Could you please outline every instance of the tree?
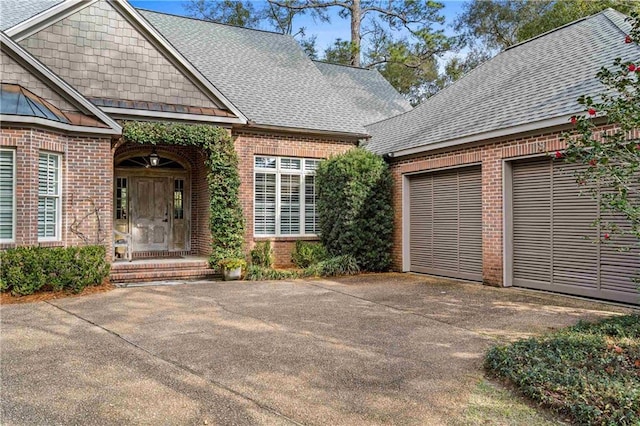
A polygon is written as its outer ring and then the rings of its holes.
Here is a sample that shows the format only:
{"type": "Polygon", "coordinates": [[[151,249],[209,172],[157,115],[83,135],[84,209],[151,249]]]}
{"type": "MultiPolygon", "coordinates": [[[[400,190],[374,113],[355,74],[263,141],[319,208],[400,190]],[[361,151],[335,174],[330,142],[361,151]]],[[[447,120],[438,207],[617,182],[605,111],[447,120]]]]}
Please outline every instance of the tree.
{"type": "Polygon", "coordinates": [[[454,27],[457,31],[463,34],[467,42],[481,41],[486,47],[492,50],[503,50],[513,45],[576,20],[596,13],[609,7],[613,8],[625,14],[640,10],[640,3],[634,0],[475,0],[465,4],[462,14],[456,19],[454,27]]]}
{"type": "Polygon", "coordinates": [[[454,26],[455,30],[463,34],[467,42],[479,40],[488,48],[494,50],[503,50],[520,41],[519,34],[523,26],[543,14],[551,8],[552,0],[529,1],[525,0],[475,0],[464,5],[462,14],[456,19],[454,26]]]}
{"type": "Polygon", "coordinates": [[[629,14],[634,11],[640,11],[640,3],[636,0],[559,0],[554,2],[549,10],[542,15],[534,17],[531,21],[524,24],[520,29],[518,33],[518,40],[523,41],[538,35],[554,29],[581,18],[592,15],[610,7],[624,14],[629,14]]]}
{"type": "Polygon", "coordinates": [[[191,0],[185,4],[185,9],[194,17],[205,20],[232,25],[248,28],[258,28],[260,23],[261,18],[255,9],[251,1],[233,0],[218,0],[214,1],[206,0],[191,0]]]}
{"type": "Polygon", "coordinates": [[[324,61],[336,64],[347,65],[351,65],[351,60],[353,52],[352,46],[350,42],[337,38],[334,42],[334,44],[330,46],[325,49],[323,57],[324,61]]]}
{"type": "MultiPolygon", "coordinates": [[[[598,223],[605,229],[612,233],[628,234],[635,238],[636,242],[640,241],[640,142],[637,137],[640,126],[640,63],[625,62],[618,58],[611,69],[603,67],[597,75],[605,89],[596,96],[582,96],[578,102],[585,107],[585,115],[573,116],[571,120],[575,125],[575,134],[564,135],[568,146],[565,154],[566,161],[584,164],[585,168],[575,176],[579,185],[589,189],[593,196],[599,200],[601,210],[621,218],[624,225],[616,223],[598,223]],[[614,130],[605,132],[598,129],[599,118],[606,118],[607,123],[614,125],[614,130]]],[[[633,29],[629,35],[620,38],[620,43],[638,43],[640,39],[640,21],[637,13],[632,13],[633,29]]],[[[607,241],[610,237],[610,233],[605,233],[603,237],[607,241]]],[[[562,158],[563,154],[557,151],[556,157],[562,158]]]]}
{"type": "Polygon", "coordinates": [[[328,9],[333,8],[339,9],[339,16],[349,19],[351,36],[348,41],[339,39],[325,51],[325,60],[359,67],[378,68],[397,90],[404,94],[417,99],[415,95],[424,92],[424,83],[434,81],[430,78],[437,74],[436,57],[446,52],[455,44],[453,39],[445,36],[443,30],[434,30],[432,25],[444,23],[444,17],[440,14],[443,4],[430,0],[399,0],[384,2],[372,0],[290,0],[286,2],[281,0],[268,0],[273,4],[296,11],[309,11],[321,20],[329,22],[328,9]],[[363,41],[368,48],[363,50],[363,41]]]}

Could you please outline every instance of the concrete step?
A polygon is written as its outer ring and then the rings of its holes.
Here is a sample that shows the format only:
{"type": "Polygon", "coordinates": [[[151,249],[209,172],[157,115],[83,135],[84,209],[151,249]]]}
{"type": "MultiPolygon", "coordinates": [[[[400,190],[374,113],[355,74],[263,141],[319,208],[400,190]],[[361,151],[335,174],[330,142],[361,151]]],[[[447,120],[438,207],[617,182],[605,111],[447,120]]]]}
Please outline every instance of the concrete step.
{"type": "Polygon", "coordinates": [[[187,259],[165,260],[135,260],[131,262],[121,261],[112,263],[111,268],[112,272],[117,271],[117,272],[136,271],[161,270],[199,269],[208,268],[208,261],[205,259],[187,259]]]}

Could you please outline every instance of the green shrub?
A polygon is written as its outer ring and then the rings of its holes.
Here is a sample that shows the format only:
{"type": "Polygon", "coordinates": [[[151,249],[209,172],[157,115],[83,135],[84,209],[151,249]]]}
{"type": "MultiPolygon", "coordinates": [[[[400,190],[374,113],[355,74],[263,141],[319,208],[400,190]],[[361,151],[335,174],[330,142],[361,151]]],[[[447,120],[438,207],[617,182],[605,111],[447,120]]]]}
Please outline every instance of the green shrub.
{"type": "Polygon", "coordinates": [[[352,275],[360,273],[360,269],[355,258],[351,255],[344,255],[340,256],[332,257],[312,265],[306,269],[303,274],[305,276],[314,276],[323,277],[345,275],[352,275]]]}
{"type": "Polygon", "coordinates": [[[328,257],[327,250],[321,243],[315,242],[308,242],[297,240],[295,246],[294,250],[292,253],[292,261],[298,268],[306,268],[314,264],[324,260],[328,257]]]}
{"type": "Polygon", "coordinates": [[[578,424],[618,425],[640,425],[640,315],[629,315],[607,319],[596,324],[582,323],[547,336],[532,338],[491,349],[485,358],[485,366],[489,372],[512,383],[526,396],[564,415],[569,416],[578,424]]]}
{"type": "Polygon", "coordinates": [[[15,295],[26,295],[31,294],[41,289],[47,283],[47,277],[48,259],[42,254],[42,249],[35,247],[20,247],[0,252],[0,274],[2,277],[3,286],[2,291],[10,291],[15,295]]]}
{"type": "Polygon", "coordinates": [[[279,280],[292,279],[299,278],[300,274],[296,271],[292,270],[278,270],[270,268],[267,268],[256,265],[250,265],[247,267],[247,271],[245,275],[245,280],[251,281],[270,280],[279,280]]]}
{"type": "Polygon", "coordinates": [[[319,225],[321,240],[331,256],[352,255],[363,270],[380,271],[389,269],[391,259],[390,250],[392,245],[393,213],[391,202],[392,179],[387,166],[381,157],[362,149],[354,149],[323,162],[318,167],[317,176],[319,225]]]}
{"type": "Polygon", "coordinates": [[[274,263],[274,258],[272,250],[270,241],[265,241],[256,243],[255,247],[250,252],[250,258],[253,265],[259,266],[265,268],[272,268],[274,263]]]}
{"type": "Polygon", "coordinates": [[[218,266],[222,269],[224,269],[231,270],[239,268],[246,268],[247,264],[245,260],[241,258],[227,258],[223,259],[218,262],[218,266]]]}
{"type": "Polygon", "coordinates": [[[21,247],[0,252],[0,273],[1,291],[5,292],[9,291],[15,295],[28,295],[40,290],[48,289],[56,291],[65,290],[70,290],[77,293],[88,286],[100,284],[109,275],[110,266],[106,261],[106,252],[104,246],[87,246],[83,247],[55,248],[29,247],[21,247]]]}

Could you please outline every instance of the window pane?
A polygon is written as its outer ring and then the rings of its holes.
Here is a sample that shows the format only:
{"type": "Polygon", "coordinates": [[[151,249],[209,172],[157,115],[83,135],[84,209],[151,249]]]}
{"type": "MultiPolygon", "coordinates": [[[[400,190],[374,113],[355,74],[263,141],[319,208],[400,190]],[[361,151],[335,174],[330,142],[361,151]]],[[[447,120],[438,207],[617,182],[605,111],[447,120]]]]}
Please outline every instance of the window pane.
{"type": "Polygon", "coordinates": [[[320,160],[305,160],[305,170],[308,171],[315,171],[317,168],[320,162],[320,160]]]}
{"type": "Polygon", "coordinates": [[[174,219],[184,219],[184,179],[176,179],[174,182],[174,219]]]}
{"type": "Polygon", "coordinates": [[[299,159],[291,159],[283,158],[280,165],[281,169],[292,170],[300,170],[301,168],[301,160],[299,159]]]}
{"type": "Polygon", "coordinates": [[[317,197],[315,185],[315,176],[309,175],[305,177],[305,234],[317,234],[317,218],[316,203],[317,197]]]}
{"type": "Polygon", "coordinates": [[[276,167],[276,158],[270,157],[256,157],[255,160],[255,167],[258,168],[264,168],[275,169],[276,167]]]}
{"type": "Polygon", "coordinates": [[[128,197],[127,178],[116,178],[116,219],[120,219],[122,220],[127,219],[128,209],[128,197]]]}
{"type": "Polygon", "coordinates": [[[13,151],[5,150],[0,150],[0,239],[4,239],[9,240],[13,238],[14,194],[14,158],[13,151]]]}
{"type": "Polygon", "coordinates": [[[281,203],[280,212],[280,231],[282,235],[293,234],[300,234],[300,175],[281,175],[281,194],[280,199],[281,203]]]}
{"type": "Polygon", "coordinates": [[[39,168],[38,173],[39,181],[38,186],[39,190],[38,207],[38,237],[53,238],[58,237],[57,232],[57,225],[60,219],[59,204],[59,185],[60,173],[59,162],[60,157],[56,154],[40,153],[39,158],[39,168]]]}
{"type": "Polygon", "coordinates": [[[254,233],[257,235],[274,235],[276,231],[276,176],[274,173],[256,173],[255,178],[254,201],[254,233]]]}

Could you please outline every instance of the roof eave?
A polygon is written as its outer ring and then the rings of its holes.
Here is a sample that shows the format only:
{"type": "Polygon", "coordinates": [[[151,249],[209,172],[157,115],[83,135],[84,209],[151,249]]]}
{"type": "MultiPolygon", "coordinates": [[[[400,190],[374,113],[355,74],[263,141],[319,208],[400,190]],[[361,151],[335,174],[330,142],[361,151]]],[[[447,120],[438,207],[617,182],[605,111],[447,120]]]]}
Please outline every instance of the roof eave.
{"type": "Polygon", "coordinates": [[[66,0],[29,18],[4,31],[9,36],[17,42],[22,40],[50,25],[63,19],[71,15],[79,10],[96,2],[98,0],[66,0]]]}
{"type": "Polygon", "coordinates": [[[101,107],[102,110],[108,113],[115,118],[120,119],[138,119],[165,120],[170,119],[170,120],[194,122],[216,123],[225,124],[245,124],[240,118],[234,117],[213,116],[196,114],[180,113],[157,111],[134,109],[111,107],[101,107]]]}
{"type": "Polygon", "coordinates": [[[430,144],[384,153],[391,158],[395,158],[408,156],[452,147],[491,139],[502,138],[519,134],[555,127],[568,125],[571,117],[584,112],[582,111],[551,118],[500,129],[474,134],[459,138],[451,139],[430,144]]]}
{"type": "Polygon", "coordinates": [[[16,125],[20,127],[38,127],[63,131],[67,133],[84,134],[110,136],[117,136],[121,135],[121,130],[115,130],[111,128],[105,128],[74,125],[50,120],[39,117],[0,114],[0,122],[2,123],[2,127],[7,127],[12,125],[16,125]]]}
{"type": "Polygon", "coordinates": [[[372,136],[366,133],[351,132],[324,130],[317,129],[299,128],[272,125],[258,124],[251,122],[244,126],[235,126],[240,129],[259,130],[281,132],[300,134],[330,136],[347,138],[357,140],[368,139],[372,136]]]}

